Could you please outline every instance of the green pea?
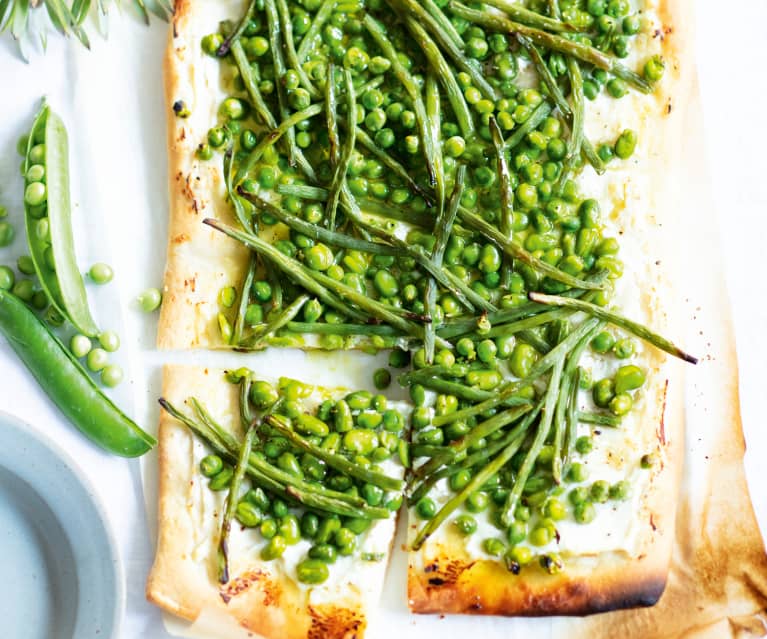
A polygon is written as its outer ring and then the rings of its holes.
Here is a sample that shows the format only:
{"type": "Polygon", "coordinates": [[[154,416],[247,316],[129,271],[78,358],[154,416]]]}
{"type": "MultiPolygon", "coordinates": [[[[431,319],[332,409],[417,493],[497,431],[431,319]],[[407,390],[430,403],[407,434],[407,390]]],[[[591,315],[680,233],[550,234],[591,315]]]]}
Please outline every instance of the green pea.
{"type": "Polygon", "coordinates": [[[608,93],[614,98],[619,99],[625,96],[628,92],[628,86],[626,82],[619,78],[614,78],[609,80],[606,86],[608,93]]]}
{"type": "Polygon", "coordinates": [[[317,322],[322,315],[324,309],[321,302],[315,298],[313,298],[306,303],[303,308],[303,312],[304,322],[311,323],[317,322]]]}
{"type": "Polygon", "coordinates": [[[92,342],[86,335],[76,334],[70,340],[70,350],[75,357],[79,359],[86,356],[90,351],[92,347],[92,342]]]}
{"type": "Polygon", "coordinates": [[[376,433],[370,430],[362,429],[352,429],[344,434],[343,441],[343,445],[345,449],[355,454],[365,456],[370,454],[374,449],[378,447],[378,437],[376,433]]]}
{"type": "Polygon", "coordinates": [[[500,540],[496,538],[488,538],[483,541],[482,545],[484,552],[491,556],[498,557],[503,555],[506,551],[506,547],[504,543],[500,540]]]}
{"type": "Polygon", "coordinates": [[[361,493],[363,498],[369,506],[378,506],[382,503],[384,496],[384,491],[380,488],[371,484],[367,483],[362,486],[361,493]]]}
{"type": "Polygon", "coordinates": [[[431,519],[436,515],[437,509],[436,503],[430,497],[423,497],[416,503],[416,512],[419,518],[426,520],[431,519]]]}
{"type": "Polygon", "coordinates": [[[518,342],[515,346],[513,351],[509,360],[509,366],[511,371],[516,377],[523,378],[528,376],[537,359],[538,355],[533,347],[523,342],[518,342]]]}
{"type": "Polygon", "coordinates": [[[533,558],[533,553],[527,546],[515,546],[507,551],[505,558],[507,565],[512,572],[518,572],[521,566],[525,566],[531,562],[533,558]]]}
{"type": "Polygon", "coordinates": [[[414,427],[418,429],[424,428],[430,424],[432,420],[432,413],[431,409],[425,406],[418,406],[413,412],[411,416],[411,420],[414,427]]]}
{"type": "Polygon", "coordinates": [[[278,535],[283,537],[288,545],[295,545],[301,539],[301,532],[298,519],[294,514],[289,514],[281,517],[278,527],[278,535]]]}
{"type": "Polygon", "coordinates": [[[343,400],[340,400],[336,403],[334,415],[334,428],[337,433],[346,433],[352,430],[354,424],[351,410],[347,402],[343,400]]]}
{"type": "Polygon", "coordinates": [[[492,390],[499,386],[502,380],[500,372],[493,370],[475,370],[469,372],[466,377],[467,383],[472,386],[476,386],[482,390],[492,390]]]}
{"type": "Polygon", "coordinates": [[[112,331],[104,331],[98,335],[99,342],[102,348],[108,352],[114,352],[118,350],[120,345],[120,340],[118,335],[112,331]]]}
{"type": "Polygon", "coordinates": [[[493,340],[487,339],[482,341],[477,345],[476,349],[479,360],[485,363],[491,363],[495,361],[498,350],[496,343],[493,340]]]}
{"type": "Polygon", "coordinates": [[[568,480],[574,483],[578,483],[582,482],[586,480],[588,476],[588,470],[586,465],[579,462],[573,462],[570,466],[568,470],[567,477],[568,480]]]}
{"type": "Polygon", "coordinates": [[[629,481],[621,480],[610,486],[609,493],[610,498],[617,501],[624,501],[630,496],[631,488],[629,481]]]}
{"type": "Polygon", "coordinates": [[[162,293],[156,288],[150,288],[145,290],[137,297],[137,301],[142,311],[148,313],[155,311],[160,305],[162,301],[162,293]]]}
{"type": "Polygon", "coordinates": [[[386,410],[383,414],[383,427],[386,432],[393,433],[400,433],[404,425],[404,421],[401,414],[397,411],[393,410],[386,410]]]}
{"type": "Polygon", "coordinates": [[[201,41],[201,47],[206,54],[216,57],[218,49],[223,43],[223,36],[217,33],[209,34],[203,37],[201,41]]]}
{"type": "Polygon", "coordinates": [[[321,561],[327,564],[334,563],[337,557],[337,550],[333,545],[325,543],[317,544],[311,547],[307,553],[310,558],[321,561]]]}
{"type": "Polygon", "coordinates": [[[364,410],[370,407],[372,400],[372,394],[367,391],[357,391],[347,395],[345,400],[351,410],[364,410]]]}
{"type": "Polygon", "coordinates": [[[585,455],[591,452],[593,448],[593,441],[591,437],[585,435],[577,438],[575,444],[576,451],[581,454],[585,455]]]}
{"type": "Polygon", "coordinates": [[[273,518],[269,517],[270,518],[264,518],[261,522],[259,528],[260,533],[264,539],[271,539],[277,534],[278,524],[273,518]]]}
{"type": "Polygon", "coordinates": [[[610,401],[609,406],[612,413],[617,416],[622,416],[628,413],[631,409],[633,405],[633,401],[630,395],[626,393],[615,394],[615,397],[610,401]]]}
{"type": "Polygon", "coordinates": [[[600,331],[592,340],[590,344],[591,348],[597,353],[604,354],[610,351],[615,345],[616,341],[614,336],[610,333],[606,331],[600,331]]]}
{"type": "Polygon", "coordinates": [[[530,531],[528,537],[528,541],[533,545],[538,547],[547,545],[551,540],[552,534],[548,527],[539,526],[530,531]]]}
{"type": "Polygon", "coordinates": [[[619,368],[615,375],[615,394],[622,394],[639,388],[644,384],[646,376],[644,371],[636,365],[627,365],[619,368]]]}
{"type": "Polygon", "coordinates": [[[252,287],[252,291],[255,298],[261,303],[265,303],[271,300],[272,296],[272,290],[271,285],[266,281],[260,280],[255,282],[252,287]]]}
{"type": "Polygon", "coordinates": [[[479,491],[471,494],[467,499],[466,504],[466,509],[473,513],[479,513],[485,510],[489,504],[489,498],[487,493],[479,491]]]}
{"type": "Polygon", "coordinates": [[[635,151],[637,143],[637,137],[635,132],[627,129],[623,131],[616,141],[614,149],[615,155],[621,159],[628,159],[635,151]]]}
{"type": "Polygon", "coordinates": [[[197,147],[195,152],[195,156],[200,160],[205,161],[212,159],[213,155],[213,151],[211,147],[208,143],[200,143],[197,147]]]}
{"type": "Polygon", "coordinates": [[[665,64],[663,60],[660,56],[654,56],[649,58],[645,64],[643,70],[644,78],[651,82],[658,82],[663,76],[665,68],[665,64]]]}
{"type": "Polygon", "coordinates": [[[591,499],[595,502],[600,503],[605,503],[609,497],[609,484],[604,480],[597,480],[591,485],[590,492],[591,499]]]}
{"type": "Polygon", "coordinates": [[[32,280],[28,279],[20,279],[15,281],[11,290],[12,294],[25,302],[30,303],[34,295],[34,284],[32,280]]]}
{"type": "Polygon", "coordinates": [[[110,365],[106,365],[101,371],[100,378],[103,385],[107,387],[115,387],[120,384],[123,378],[123,369],[118,365],[112,364],[110,365]]]}
{"type": "Polygon", "coordinates": [[[465,358],[469,360],[473,360],[476,356],[476,352],[474,342],[470,338],[466,337],[460,339],[456,344],[456,350],[458,354],[465,358]]]}
{"type": "Polygon", "coordinates": [[[248,491],[245,495],[244,499],[251,503],[263,511],[269,510],[271,504],[270,500],[264,491],[259,487],[257,487],[248,491]]]}
{"type": "Polygon", "coordinates": [[[465,536],[471,536],[477,529],[477,521],[471,515],[461,515],[452,520],[459,533],[465,536]]]}
{"type": "Polygon", "coordinates": [[[615,386],[613,380],[608,378],[600,380],[594,385],[592,392],[594,402],[598,407],[606,408],[615,395],[615,386]]]}
{"type": "Polygon", "coordinates": [[[389,272],[385,270],[378,270],[375,275],[373,281],[375,287],[381,296],[386,297],[393,297],[397,295],[399,291],[399,286],[395,277],[389,272]]]}
{"type": "Polygon", "coordinates": [[[329,576],[329,570],[326,562],[320,559],[309,558],[302,561],[297,564],[296,571],[298,581],[302,583],[314,585],[325,583],[329,576]]]}
{"type": "Polygon", "coordinates": [[[391,373],[385,368],[379,368],[374,372],[373,377],[373,382],[376,388],[380,390],[386,389],[390,386],[391,382],[391,373]]]}
{"type": "Polygon", "coordinates": [[[279,399],[279,395],[277,391],[272,385],[265,381],[256,381],[252,383],[249,392],[249,398],[251,402],[257,410],[265,410],[271,406],[279,399]]]}
{"type": "Polygon", "coordinates": [[[15,283],[15,274],[13,270],[8,266],[2,265],[0,268],[0,290],[4,290],[8,291],[12,289],[15,283]]]}
{"type": "Polygon", "coordinates": [[[108,352],[100,348],[95,348],[88,353],[86,362],[88,369],[94,372],[100,371],[107,365],[108,359],[108,352]]]}
{"type": "Polygon", "coordinates": [[[588,488],[584,486],[580,486],[571,490],[568,495],[568,499],[573,506],[577,506],[589,500],[590,496],[590,493],[588,488]]]}
{"type": "Polygon", "coordinates": [[[480,254],[479,267],[480,271],[487,273],[488,272],[496,272],[500,267],[502,259],[499,251],[493,244],[488,244],[483,246],[480,254]]]}
{"type": "Polygon", "coordinates": [[[45,144],[37,144],[31,148],[29,154],[28,159],[31,164],[45,164],[45,157],[46,149],[45,144]]]}
{"type": "Polygon", "coordinates": [[[455,492],[458,492],[464,489],[472,479],[471,472],[467,469],[463,469],[450,476],[449,483],[450,488],[455,492]]]}
{"type": "Polygon", "coordinates": [[[305,435],[311,435],[323,437],[329,434],[329,428],[325,422],[307,413],[302,413],[296,417],[294,424],[295,429],[299,432],[305,435]]]}
{"type": "Polygon", "coordinates": [[[258,507],[248,501],[243,500],[239,502],[235,510],[235,518],[245,527],[250,528],[254,528],[260,524],[263,518],[263,514],[258,507]]]}
{"type": "Polygon", "coordinates": [[[528,532],[527,522],[523,521],[515,520],[507,530],[507,538],[509,543],[513,545],[519,544],[526,539],[528,532]]]}
{"type": "Polygon", "coordinates": [[[633,355],[635,351],[634,341],[629,338],[624,338],[617,341],[613,347],[613,354],[620,359],[627,359],[633,355]]]}
{"type": "Polygon", "coordinates": [[[361,428],[372,430],[376,429],[382,422],[383,417],[380,413],[371,411],[366,411],[359,414],[356,419],[357,425],[361,428]]]}
{"type": "Polygon", "coordinates": [[[15,237],[15,229],[11,223],[4,220],[0,220],[0,249],[9,246],[13,241],[15,237]]]}
{"type": "Polygon", "coordinates": [[[297,459],[292,453],[286,451],[286,452],[281,453],[277,460],[277,466],[284,471],[299,478],[303,476],[303,472],[297,459]]]}
{"type": "Polygon", "coordinates": [[[233,476],[233,469],[229,466],[224,466],[221,471],[211,478],[208,485],[210,489],[217,492],[226,489],[229,485],[233,476]]]}
{"type": "Polygon", "coordinates": [[[28,255],[21,255],[17,260],[17,267],[19,271],[23,274],[28,275],[34,275],[36,271],[32,258],[28,255]]]}
{"type": "Polygon", "coordinates": [[[282,556],[287,548],[287,541],[280,535],[274,535],[269,540],[266,546],[261,550],[260,555],[261,559],[265,561],[273,560],[282,556]]]}
{"type": "Polygon", "coordinates": [[[388,365],[393,368],[403,368],[407,366],[410,362],[410,356],[409,352],[404,350],[398,349],[393,349],[389,355],[388,361],[388,365]]]}
{"type": "Polygon", "coordinates": [[[574,517],[576,522],[582,524],[587,524],[592,522],[596,516],[596,510],[593,504],[588,501],[584,501],[584,502],[577,504],[574,509],[574,517]]]}
{"type": "Polygon", "coordinates": [[[211,478],[218,474],[223,469],[224,465],[222,459],[217,455],[206,455],[200,462],[200,470],[203,475],[208,478],[211,478]]]}

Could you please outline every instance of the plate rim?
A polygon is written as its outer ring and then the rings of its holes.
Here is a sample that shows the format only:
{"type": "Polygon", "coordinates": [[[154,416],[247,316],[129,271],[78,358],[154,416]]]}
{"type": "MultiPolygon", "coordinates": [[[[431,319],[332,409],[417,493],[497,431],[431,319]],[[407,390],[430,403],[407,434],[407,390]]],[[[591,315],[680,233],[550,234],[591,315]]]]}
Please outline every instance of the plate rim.
{"type": "MultiPolygon", "coordinates": [[[[75,480],[82,488],[92,506],[103,529],[105,541],[109,551],[108,559],[113,568],[115,585],[113,591],[115,603],[111,617],[111,632],[102,639],[117,639],[121,638],[126,604],[126,588],[124,568],[121,555],[110,519],[92,482],[79,466],[72,455],[51,437],[25,420],[0,408],[0,423],[4,422],[13,429],[18,437],[34,442],[60,461],[75,480]]],[[[51,505],[44,492],[40,492],[40,485],[28,474],[18,473],[18,467],[6,467],[9,471],[30,486],[50,509],[53,515],[61,523],[57,509],[51,505]]],[[[79,579],[81,572],[76,562],[76,575],[79,579]]],[[[63,527],[70,543],[68,529],[63,527]]]]}

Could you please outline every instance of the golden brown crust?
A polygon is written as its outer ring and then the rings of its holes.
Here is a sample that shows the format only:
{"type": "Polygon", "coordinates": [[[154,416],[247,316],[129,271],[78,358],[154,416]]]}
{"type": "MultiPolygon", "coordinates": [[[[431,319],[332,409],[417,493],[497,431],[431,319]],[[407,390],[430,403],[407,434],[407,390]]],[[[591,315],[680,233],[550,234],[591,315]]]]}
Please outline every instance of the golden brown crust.
{"type": "Polygon", "coordinates": [[[220,157],[205,163],[196,159],[195,151],[215,115],[215,96],[207,90],[206,65],[217,64],[212,60],[205,60],[198,43],[192,0],[177,0],[164,67],[168,126],[168,154],[170,185],[169,232],[163,302],[159,320],[157,344],[160,349],[223,346],[217,326],[217,293],[223,287],[239,283],[247,261],[248,251],[238,243],[202,223],[206,217],[217,217],[231,222],[232,215],[225,199],[220,157]],[[192,114],[187,118],[178,118],[171,107],[181,99],[192,114]]]}
{"type": "MultiPolygon", "coordinates": [[[[149,600],[169,612],[189,620],[196,620],[203,611],[213,611],[232,617],[243,627],[270,639],[352,639],[362,636],[366,623],[365,609],[370,605],[364,592],[353,584],[342,584],[328,595],[298,586],[293,579],[282,573],[278,563],[262,561],[254,554],[232,558],[233,578],[225,587],[218,584],[216,576],[216,550],[221,504],[204,499],[204,492],[211,493],[197,470],[192,448],[200,445],[183,425],[163,412],[160,419],[159,438],[159,526],[156,558],[147,583],[146,594],[149,600]]],[[[189,396],[197,396],[214,415],[231,417],[237,406],[237,387],[223,380],[223,371],[181,366],[168,366],[164,369],[163,396],[174,405],[186,408],[184,403],[189,396]]],[[[359,571],[369,578],[378,570],[383,581],[383,569],[366,565],[359,571]]]]}

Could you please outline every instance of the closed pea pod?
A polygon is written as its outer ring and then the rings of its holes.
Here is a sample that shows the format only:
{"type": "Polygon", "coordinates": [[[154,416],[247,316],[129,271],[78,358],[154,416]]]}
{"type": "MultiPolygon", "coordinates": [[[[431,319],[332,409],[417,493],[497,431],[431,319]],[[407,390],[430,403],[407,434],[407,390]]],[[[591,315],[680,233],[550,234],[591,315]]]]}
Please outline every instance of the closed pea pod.
{"type": "Polygon", "coordinates": [[[41,284],[56,310],[69,319],[80,332],[90,337],[98,335],[98,329],[90,313],[84,284],[75,259],[74,242],[71,224],[71,209],[69,188],[68,143],[66,130],[61,119],[45,103],[36,117],[32,131],[42,131],[44,144],[32,145],[34,136],[30,136],[25,163],[25,174],[32,178],[45,176],[45,182],[29,182],[26,188],[27,194],[35,197],[25,197],[25,222],[30,253],[41,284]],[[40,217],[38,209],[43,202],[48,202],[45,207],[49,224],[49,239],[40,238],[36,232],[36,222],[40,217]],[[46,262],[46,251],[50,247],[50,256],[46,262]],[[32,169],[39,164],[43,170],[32,169]],[[55,270],[51,267],[55,262],[55,270]]]}

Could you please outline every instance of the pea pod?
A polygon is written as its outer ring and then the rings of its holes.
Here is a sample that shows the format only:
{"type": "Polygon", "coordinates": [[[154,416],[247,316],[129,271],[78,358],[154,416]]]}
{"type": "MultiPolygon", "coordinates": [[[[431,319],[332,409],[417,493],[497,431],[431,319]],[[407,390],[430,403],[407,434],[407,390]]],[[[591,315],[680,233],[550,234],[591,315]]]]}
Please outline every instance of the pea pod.
{"type": "Polygon", "coordinates": [[[71,224],[71,209],[69,185],[68,144],[66,129],[60,117],[50,110],[48,105],[44,104],[34,121],[28,143],[24,166],[26,178],[25,205],[25,222],[30,253],[41,285],[55,309],[68,318],[78,331],[90,337],[96,336],[99,331],[90,313],[84,283],[76,262],[73,234],[71,224]],[[39,184],[39,171],[30,171],[31,166],[40,166],[39,159],[43,160],[42,164],[45,182],[44,188],[33,186],[39,184]],[[49,232],[44,235],[37,232],[39,219],[47,219],[49,232]],[[32,198],[26,196],[32,187],[32,198]]]}
{"type": "Polygon", "coordinates": [[[98,388],[83,367],[65,347],[23,302],[9,292],[0,290],[0,331],[51,399],[74,425],[95,443],[109,452],[126,457],[140,456],[150,450],[156,442],[153,437],[141,429],[115,406],[98,388]]]}

